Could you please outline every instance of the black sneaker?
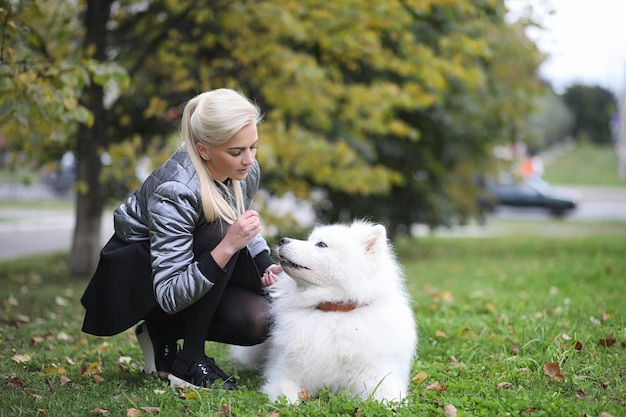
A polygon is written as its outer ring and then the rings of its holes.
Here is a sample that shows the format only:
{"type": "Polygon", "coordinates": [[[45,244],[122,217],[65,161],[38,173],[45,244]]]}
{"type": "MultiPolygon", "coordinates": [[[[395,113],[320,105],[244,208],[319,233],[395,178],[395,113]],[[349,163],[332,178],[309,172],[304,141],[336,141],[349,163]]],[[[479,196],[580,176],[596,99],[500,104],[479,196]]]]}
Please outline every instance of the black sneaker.
{"type": "Polygon", "coordinates": [[[203,355],[197,360],[186,364],[179,356],[173,363],[171,372],[168,378],[172,387],[187,386],[191,386],[195,388],[209,388],[213,387],[214,383],[219,380],[223,381],[222,388],[229,390],[234,390],[236,386],[233,378],[227,374],[216,365],[214,359],[203,355]]]}
{"type": "Polygon", "coordinates": [[[145,364],[144,367],[144,372],[149,374],[170,373],[178,348],[176,340],[161,340],[150,334],[146,321],[136,326],[135,333],[144,355],[145,364]]]}

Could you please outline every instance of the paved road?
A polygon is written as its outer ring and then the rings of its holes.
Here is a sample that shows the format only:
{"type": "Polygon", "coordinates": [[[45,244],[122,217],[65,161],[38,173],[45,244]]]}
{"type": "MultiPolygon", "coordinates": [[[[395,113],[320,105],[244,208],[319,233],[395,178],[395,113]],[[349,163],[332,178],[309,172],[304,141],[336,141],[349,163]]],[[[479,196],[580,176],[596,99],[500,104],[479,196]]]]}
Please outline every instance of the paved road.
{"type": "MultiPolygon", "coordinates": [[[[26,209],[21,208],[17,209],[0,203],[0,261],[58,251],[70,250],[75,219],[70,209],[63,210],[30,208],[26,209]]],[[[565,222],[613,220],[626,221],[626,187],[572,187],[581,194],[580,207],[563,221],[565,222]]],[[[502,220],[526,220],[539,221],[552,219],[547,213],[541,210],[519,210],[501,208],[494,214],[493,219],[502,220]]],[[[451,229],[442,229],[438,233],[445,236],[486,236],[503,234],[502,230],[495,230],[489,221],[486,227],[475,227],[451,229]]],[[[113,233],[112,216],[110,212],[105,212],[102,221],[101,237],[103,246],[113,233]]],[[[30,189],[28,195],[21,191],[20,198],[32,201],[49,199],[44,190],[30,189]]],[[[427,229],[416,227],[416,232],[422,234],[431,234],[427,229]]],[[[68,199],[68,196],[55,196],[55,198],[68,199]]],[[[0,186],[0,199],[3,195],[0,186]]]]}

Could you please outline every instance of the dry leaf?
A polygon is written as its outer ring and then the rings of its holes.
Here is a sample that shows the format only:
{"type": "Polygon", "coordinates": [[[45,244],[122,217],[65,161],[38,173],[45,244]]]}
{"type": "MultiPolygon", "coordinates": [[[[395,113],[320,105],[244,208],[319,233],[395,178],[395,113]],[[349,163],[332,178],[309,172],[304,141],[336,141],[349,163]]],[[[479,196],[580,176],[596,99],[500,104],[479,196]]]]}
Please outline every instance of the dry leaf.
{"type": "Polygon", "coordinates": [[[446,404],[448,405],[444,406],[443,411],[444,416],[449,417],[456,417],[457,415],[457,411],[456,407],[451,404],[446,404]]]}
{"type": "Polygon", "coordinates": [[[602,384],[603,389],[609,388],[607,387],[610,385],[610,381],[606,381],[603,383],[602,384]]]}
{"type": "Polygon", "coordinates": [[[45,416],[48,416],[49,414],[48,410],[39,408],[36,409],[36,410],[38,414],[45,416]]]}
{"type": "Polygon", "coordinates": [[[118,363],[123,364],[129,364],[132,362],[132,358],[128,356],[120,356],[118,359],[118,363]]]}
{"type": "Polygon", "coordinates": [[[197,394],[194,392],[185,392],[187,393],[182,393],[181,396],[186,399],[192,399],[197,397],[197,394]]]}
{"type": "Polygon", "coordinates": [[[299,392],[298,393],[298,397],[303,401],[310,401],[310,394],[308,390],[304,390],[299,392]]]}
{"type": "Polygon", "coordinates": [[[419,371],[412,379],[412,380],[415,384],[419,384],[427,379],[429,376],[426,372],[422,371],[419,371]]]}
{"type": "Polygon", "coordinates": [[[101,376],[97,374],[94,374],[92,377],[93,380],[98,384],[104,382],[104,378],[101,376]]]}
{"type": "Polygon", "coordinates": [[[447,339],[448,337],[446,333],[440,330],[437,330],[435,336],[439,338],[443,338],[447,339]]]}
{"type": "Polygon", "coordinates": [[[525,409],[524,409],[520,411],[520,414],[530,414],[536,411],[537,409],[538,408],[530,407],[525,409]]]}
{"type": "Polygon", "coordinates": [[[575,346],[575,350],[577,351],[581,351],[583,347],[582,343],[580,341],[576,341],[575,346]]]}
{"type": "Polygon", "coordinates": [[[615,336],[612,334],[609,335],[605,338],[607,339],[601,339],[599,340],[599,344],[602,346],[610,347],[614,345],[616,342],[615,336]]]}
{"type": "Polygon", "coordinates": [[[465,366],[465,364],[457,360],[457,359],[453,354],[450,358],[450,363],[455,366],[465,366]]]}
{"type": "Polygon", "coordinates": [[[426,386],[425,389],[429,391],[443,391],[447,390],[447,387],[443,385],[439,382],[438,381],[426,386]]]}
{"type": "Polygon", "coordinates": [[[598,417],[614,417],[610,414],[605,412],[601,412],[603,413],[600,413],[598,417]]]}
{"type": "Polygon", "coordinates": [[[500,382],[502,383],[498,383],[496,388],[499,389],[508,389],[512,387],[512,383],[508,382],[500,382]]]}
{"type": "Polygon", "coordinates": [[[565,375],[562,374],[561,371],[560,365],[557,363],[548,363],[544,365],[544,373],[551,378],[559,380],[564,380],[566,379],[565,375]]]}
{"type": "Polygon", "coordinates": [[[148,413],[152,414],[156,414],[160,413],[160,407],[140,407],[140,409],[148,413]]]}
{"type": "Polygon", "coordinates": [[[71,383],[71,380],[64,375],[61,375],[60,380],[60,385],[63,386],[69,383],[71,383]]]}
{"type": "Polygon", "coordinates": [[[126,417],[137,417],[141,415],[141,411],[135,408],[131,408],[126,410],[126,417]]]}
{"type": "Polygon", "coordinates": [[[17,363],[25,363],[31,360],[31,356],[27,354],[17,354],[12,357],[12,360],[16,362],[17,363]]]}
{"type": "Polygon", "coordinates": [[[266,417],[279,417],[281,412],[281,411],[276,409],[274,410],[272,410],[268,415],[267,413],[266,417]]]}
{"type": "Polygon", "coordinates": [[[587,394],[587,390],[581,388],[576,390],[576,397],[582,400],[586,398],[587,394]]]}
{"type": "Polygon", "coordinates": [[[10,386],[19,387],[23,386],[23,381],[18,378],[16,374],[12,373],[10,376],[8,384],[10,386]]]}
{"type": "Polygon", "coordinates": [[[95,415],[102,415],[107,413],[108,411],[108,409],[103,407],[98,407],[92,410],[91,409],[91,413],[95,415]]]}

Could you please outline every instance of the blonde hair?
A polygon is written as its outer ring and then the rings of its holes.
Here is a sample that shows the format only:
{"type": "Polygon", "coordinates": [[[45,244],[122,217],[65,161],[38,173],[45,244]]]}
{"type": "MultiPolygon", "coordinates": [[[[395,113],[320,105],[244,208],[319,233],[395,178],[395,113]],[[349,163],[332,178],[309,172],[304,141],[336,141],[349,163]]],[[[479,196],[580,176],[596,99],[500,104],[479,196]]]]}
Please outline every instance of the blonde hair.
{"type": "Polygon", "coordinates": [[[241,184],[239,180],[232,180],[232,196],[228,187],[215,182],[198,151],[196,144],[201,143],[208,148],[226,143],[238,132],[243,128],[251,124],[260,124],[262,117],[259,107],[242,94],[234,90],[222,88],[201,93],[189,101],[184,107],[181,124],[181,137],[199,178],[201,199],[204,213],[208,222],[220,219],[232,224],[237,217],[245,211],[245,204],[241,184]],[[228,202],[227,198],[234,200],[234,207],[228,202]]]}

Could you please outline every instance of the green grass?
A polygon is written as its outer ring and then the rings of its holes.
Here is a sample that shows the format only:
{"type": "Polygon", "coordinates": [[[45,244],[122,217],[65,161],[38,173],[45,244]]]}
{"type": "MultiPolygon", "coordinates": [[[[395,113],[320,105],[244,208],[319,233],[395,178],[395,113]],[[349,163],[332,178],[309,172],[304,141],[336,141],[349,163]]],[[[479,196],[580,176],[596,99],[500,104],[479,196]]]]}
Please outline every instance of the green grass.
{"type": "MultiPolygon", "coordinates": [[[[624,303],[626,291],[626,238],[606,235],[540,239],[533,237],[474,239],[428,238],[397,243],[397,252],[404,265],[420,331],[419,352],[411,374],[427,373],[427,380],[411,382],[411,392],[404,407],[386,408],[379,404],[327,394],[299,406],[268,403],[267,398],[257,392],[262,379],[254,373],[239,373],[239,390],[232,392],[213,391],[181,394],[159,380],[142,375],[142,354],[131,331],[109,338],[96,338],[80,333],[83,310],[78,301],[87,282],[68,278],[66,255],[60,254],[0,264],[0,298],[3,307],[0,317],[0,416],[92,416],[92,410],[109,410],[105,415],[125,416],[128,410],[159,406],[159,416],[327,416],[441,416],[443,407],[451,403],[461,416],[597,416],[603,411],[615,416],[626,416],[626,308],[624,303]],[[546,363],[558,363],[565,380],[551,378],[543,372],[546,363]],[[437,381],[446,389],[426,389],[437,381]],[[600,344],[615,337],[616,343],[610,346],[600,344]]],[[[228,372],[234,372],[222,345],[207,343],[207,349],[228,372]]]]}
{"type": "Polygon", "coordinates": [[[618,175],[618,161],[617,156],[614,150],[611,146],[600,146],[587,143],[580,143],[560,156],[555,160],[546,165],[545,170],[545,179],[549,182],[555,184],[611,186],[626,186],[626,181],[620,179],[618,175]]]}

